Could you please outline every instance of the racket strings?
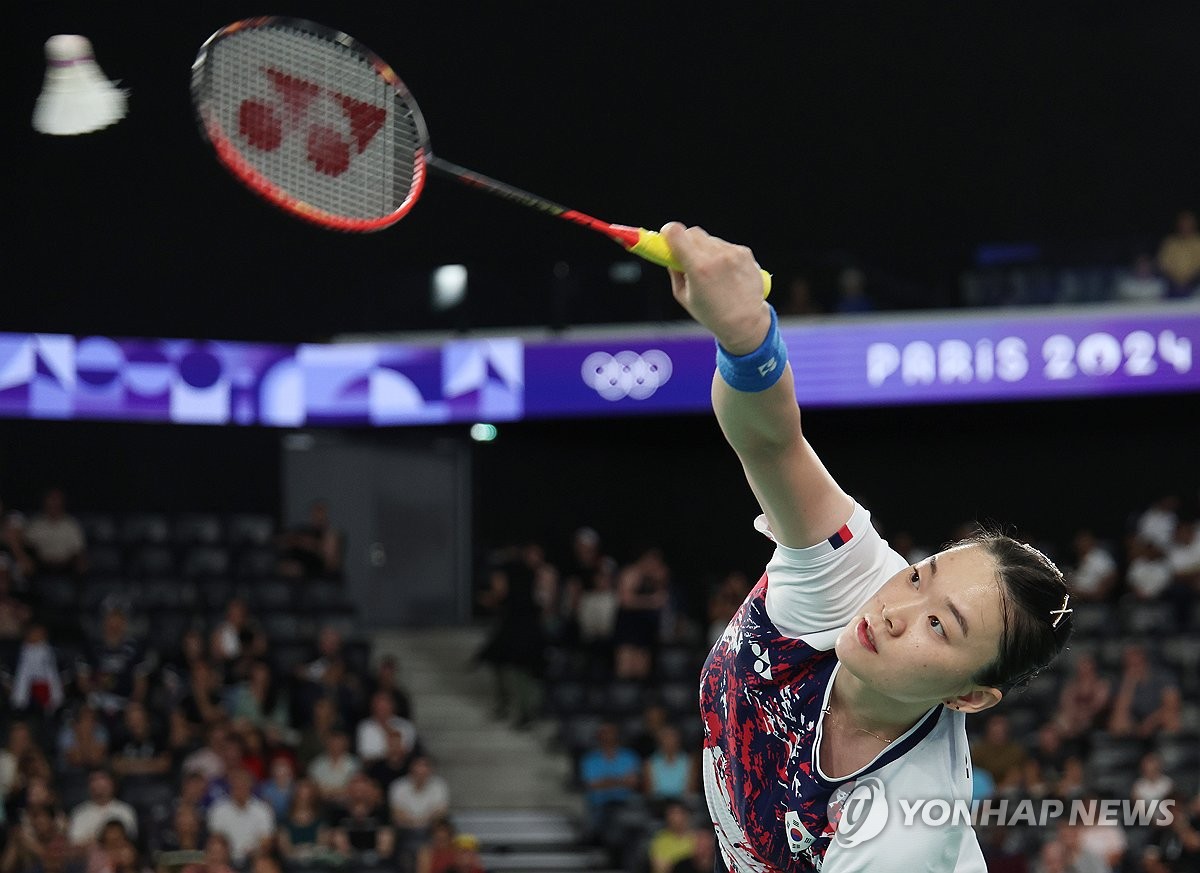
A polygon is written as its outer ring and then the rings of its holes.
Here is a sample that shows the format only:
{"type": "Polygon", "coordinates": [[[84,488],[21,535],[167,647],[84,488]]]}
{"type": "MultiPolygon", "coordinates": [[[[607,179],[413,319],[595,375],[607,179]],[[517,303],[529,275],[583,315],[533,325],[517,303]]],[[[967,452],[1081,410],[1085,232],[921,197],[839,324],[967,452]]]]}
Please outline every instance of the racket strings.
{"type": "Polygon", "coordinates": [[[194,85],[201,121],[224,159],[259,184],[271,187],[297,211],[311,210],[342,219],[370,221],[393,213],[407,202],[421,171],[422,130],[416,110],[386,77],[374,58],[325,35],[280,24],[232,32],[213,44],[194,85]]]}

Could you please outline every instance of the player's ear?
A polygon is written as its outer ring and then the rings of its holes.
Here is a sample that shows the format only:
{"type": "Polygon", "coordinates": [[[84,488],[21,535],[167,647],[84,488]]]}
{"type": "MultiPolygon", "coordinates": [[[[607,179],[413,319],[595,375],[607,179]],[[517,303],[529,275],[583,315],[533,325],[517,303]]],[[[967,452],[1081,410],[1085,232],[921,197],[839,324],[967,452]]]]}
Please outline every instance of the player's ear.
{"type": "Polygon", "coordinates": [[[977,713],[992,708],[1002,700],[1003,694],[999,689],[992,687],[979,687],[964,694],[945,701],[945,705],[954,710],[966,713],[977,713]]]}

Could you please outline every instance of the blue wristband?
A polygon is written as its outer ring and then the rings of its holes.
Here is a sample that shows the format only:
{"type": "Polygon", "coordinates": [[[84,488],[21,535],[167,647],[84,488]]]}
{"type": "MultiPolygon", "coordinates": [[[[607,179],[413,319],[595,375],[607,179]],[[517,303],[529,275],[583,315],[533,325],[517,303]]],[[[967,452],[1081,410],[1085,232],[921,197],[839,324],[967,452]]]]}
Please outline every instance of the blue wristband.
{"type": "Polygon", "coordinates": [[[731,354],[718,344],[716,359],[718,370],[723,380],[733,389],[743,392],[759,392],[770,388],[782,377],[787,359],[787,352],[778,329],[777,315],[773,307],[768,306],[771,319],[768,333],[760,346],[748,354],[737,356],[731,354]]]}

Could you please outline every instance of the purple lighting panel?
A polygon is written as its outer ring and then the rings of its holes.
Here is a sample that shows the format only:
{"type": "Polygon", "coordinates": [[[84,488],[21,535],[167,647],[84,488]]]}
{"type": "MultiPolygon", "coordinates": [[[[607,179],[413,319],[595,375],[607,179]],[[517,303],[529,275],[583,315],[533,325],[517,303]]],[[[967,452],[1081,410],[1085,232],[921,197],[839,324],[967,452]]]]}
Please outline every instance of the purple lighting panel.
{"type": "MultiPolygon", "coordinates": [[[[615,329],[610,333],[550,341],[514,338],[454,339],[438,343],[357,343],[297,346],[215,341],[131,339],[0,333],[0,416],[14,418],[104,420],[295,427],[334,426],[391,426],[583,416],[706,412],[714,364],[714,342],[696,329],[655,335],[615,329]]],[[[1148,309],[1117,308],[825,320],[785,323],[782,330],[795,374],[798,402],[811,407],[981,402],[1199,391],[1200,303],[1187,301],[1148,309]]]]}

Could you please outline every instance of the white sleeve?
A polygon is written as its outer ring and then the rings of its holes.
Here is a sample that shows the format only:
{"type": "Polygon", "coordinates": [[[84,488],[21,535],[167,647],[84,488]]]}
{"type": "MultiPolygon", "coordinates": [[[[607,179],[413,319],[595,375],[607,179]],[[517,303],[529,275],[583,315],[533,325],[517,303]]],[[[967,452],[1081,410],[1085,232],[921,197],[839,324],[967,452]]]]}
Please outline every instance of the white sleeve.
{"type": "MultiPolygon", "coordinates": [[[[852,619],[862,604],[892,576],[907,566],[906,560],[887,545],[871,524],[869,511],[856,503],[849,521],[830,540],[805,548],[791,548],[777,544],[774,554],[766,569],[767,581],[766,607],[769,617],[782,634],[794,638],[841,629],[852,619]]],[[[756,521],[756,528],[773,539],[763,516],[756,521]]]]}

